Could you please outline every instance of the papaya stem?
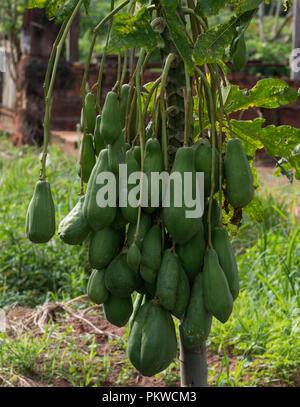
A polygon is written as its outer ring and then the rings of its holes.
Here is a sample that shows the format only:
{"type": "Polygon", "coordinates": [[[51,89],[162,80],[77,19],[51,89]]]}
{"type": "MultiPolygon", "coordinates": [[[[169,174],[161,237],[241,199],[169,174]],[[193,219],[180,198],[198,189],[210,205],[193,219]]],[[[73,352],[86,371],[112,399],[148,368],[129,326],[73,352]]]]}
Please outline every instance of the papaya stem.
{"type": "Polygon", "coordinates": [[[186,80],[185,101],[185,119],[184,140],[184,147],[188,146],[191,130],[192,117],[191,119],[192,112],[191,107],[192,109],[192,94],[190,76],[189,76],[187,68],[185,64],[185,76],[186,80]]]}
{"type": "Polygon", "coordinates": [[[126,75],[127,71],[128,56],[128,52],[127,49],[124,53],[124,57],[122,73],[120,81],[120,88],[121,88],[125,80],[126,75]]]}
{"type": "Polygon", "coordinates": [[[41,161],[40,180],[44,180],[46,177],[46,162],[48,146],[50,138],[50,121],[52,101],[52,97],[55,79],[60,57],[62,50],[64,44],[68,33],[75,18],[84,0],[77,0],[77,2],[71,13],[70,17],[68,19],[63,32],[60,37],[60,39],[56,49],[56,53],[52,72],[51,79],[48,87],[47,81],[49,81],[48,76],[46,79],[45,91],[47,88],[47,94],[45,98],[45,105],[44,128],[44,143],[42,156],[41,161]]]}

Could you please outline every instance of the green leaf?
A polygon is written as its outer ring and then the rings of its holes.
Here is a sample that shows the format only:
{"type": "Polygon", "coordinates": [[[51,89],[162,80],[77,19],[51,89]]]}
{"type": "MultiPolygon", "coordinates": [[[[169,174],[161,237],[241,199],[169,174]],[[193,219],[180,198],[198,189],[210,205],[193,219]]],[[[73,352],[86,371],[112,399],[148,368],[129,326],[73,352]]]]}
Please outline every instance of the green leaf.
{"type": "Polygon", "coordinates": [[[235,112],[241,110],[246,110],[251,107],[272,108],[276,108],[296,101],[298,96],[296,91],[289,87],[287,83],[278,79],[270,78],[272,79],[264,79],[260,81],[248,92],[248,90],[240,90],[237,85],[233,85],[227,90],[227,94],[224,106],[227,113],[235,112]]]}
{"type": "Polygon", "coordinates": [[[179,0],[160,0],[162,8],[163,16],[167,25],[171,38],[174,43],[177,50],[179,54],[185,63],[187,67],[189,74],[192,76],[193,72],[192,49],[187,39],[183,29],[183,25],[180,21],[176,13],[179,4],[179,0]]]}
{"type": "Polygon", "coordinates": [[[45,7],[48,0],[29,0],[28,3],[28,9],[35,8],[43,8],[45,7]]]}
{"type": "Polygon", "coordinates": [[[210,16],[217,15],[221,9],[225,7],[229,2],[228,0],[198,0],[197,3],[195,10],[196,13],[202,15],[210,16]]]}
{"type": "Polygon", "coordinates": [[[159,34],[154,31],[151,26],[151,16],[146,8],[142,8],[137,15],[133,16],[128,13],[119,14],[115,16],[114,21],[111,38],[108,47],[108,52],[114,53],[118,53],[123,50],[135,47],[139,47],[144,48],[148,51],[152,51],[158,46],[160,39],[159,34]]]}
{"type": "Polygon", "coordinates": [[[239,15],[245,12],[250,10],[257,9],[259,6],[264,0],[235,0],[233,1],[234,5],[234,9],[236,14],[239,15]]]}
{"type": "Polygon", "coordinates": [[[243,209],[244,212],[248,214],[251,218],[260,223],[263,221],[263,210],[261,201],[255,196],[251,202],[244,208],[243,209]]]}
{"type": "MultiPolygon", "coordinates": [[[[56,3],[57,10],[54,15],[55,17],[55,23],[58,24],[62,23],[70,13],[71,13],[75,6],[76,0],[64,0],[63,5],[58,4],[61,3],[61,0],[50,0],[54,3],[56,3]]],[[[48,6],[47,8],[47,14],[48,12],[48,6]]],[[[54,10],[50,12],[52,13],[54,10]]]]}

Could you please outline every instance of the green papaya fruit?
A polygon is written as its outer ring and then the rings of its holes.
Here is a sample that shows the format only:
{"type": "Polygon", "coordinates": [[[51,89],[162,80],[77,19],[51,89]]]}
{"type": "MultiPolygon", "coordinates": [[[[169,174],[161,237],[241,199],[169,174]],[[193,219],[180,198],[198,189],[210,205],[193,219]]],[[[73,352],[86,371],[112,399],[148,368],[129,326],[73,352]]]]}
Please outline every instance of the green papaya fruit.
{"type": "Polygon", "coordinates": [[[90,239],[88,253],[89,258],[89,262],[92,268],[100,270],[107,266],[114,258],[119,250],[122,246],[124,242],[125,230],[115,230],[110,227],[106,227],[106,228],[93,232],[90,239]]]}
{"type": "Polygon", "coordinates": [[[96,165],[94,167],[92,172],[87,186],[85,198],[83,208],[84,215],[92,229],[97,231],[102,229],[111,224],[115,218],[116,214],[116,207],[110,206],[105,206],[100,207],[97,202],[97,194],[101,187],[97,183],[97,178],[100,173],[109,171],[108,158],[108,149],[103,149],[97,159],[96,165]]]}
{"type": "Polygon", "coordinates": [[[156,191],[152,191],[152,187],[151,174],[156,172],[161,173],[164,168],[163,162],[163,158],[160,144],[158,140],[150,138],[146,143],[145,149],[144,164],[144,172],[148,179],[148,207],[144,208],[145,212],[150,213],[154,212],[158,206],[151,206],[152,200],[157,201],[157,205],[161,203],[162,197],[162,186],[161,184],[158,192],[158,196],[155,196],[156,191]]]}
{"type": "Polygon", "coordinates": [[[156,224],[151,227],[145,236],[143,243],[142,249],[141,266],[140,271],[142,278],[146,281],[150,283],[154,283],[158,272],[160,267],[162,246],[161,239],[161,232],[160,227],[156,224]]]}
{"type": "Polygon", "coordinates": [[[125,144],[126,152],[131,148],[131,146],[127,141],[125,144]]]}
{"type": "Polygon", "coordinates": [[[134,301],[133,307],[133,311],[129,321],[129,330],[131,331],[133,323],[138,311],[140,308],[142,304],[144,297],[145,297],[144,294],[142,294],[138,293],[134,301]]]}
{"type": "Polygon", "coordinates": [[[100,132],[106,144],[113,144],[117,139],[121,135],[122,131],[120,119],[120,111],[118,99],[118,95],[114,92],[108,92],[105,101],[103,108],[102,113],[100,128],[100,132]]]}
{"type": "Polygon", "coordinates": [[[61,240],[65,243],[72,245],[81,245],[88,236],[91,230],[90,226],[84,216],[83,211],[83,207],[85,196],[81,196],[74,207],[65,218],[63,218],[59,225],[58,234],[61,240]]]}
{"type": "Polygon", "coordinates": [[[55,209],[49,182],[45,180],[43,181],[39,180],[36,184],[32,198],[28,207],[26,219],[26,234],[29,240],[35,243],[46,243],[55,235],[55,209]]]}
{"type": "Polygon", "coordinates": [[[177,172],[181,175],[182,183],[182,207],[175,206],[176,202],[174,199],[174,182],[170,182],[170,186],[169,190],[170,194],[170,206],[163,207],[163,222],[174,241],[179,244],[186,244],[199,230],[200,225],[202,221],[201,218],[186,218],[186,210],[190,211],[194,208],[187,208],[184,201],[184,173],[188,172],[193,174],[193,187],[196,186],[194,159],[194,149],[191,147],[182,147],[177,150],[171,174],[177,172]]]}
{"type": "Polygon", "coordinates": [[[185,271],[190,281],[193,281],[202,269],[204,257],[206,246],[206,242],[204,236],[204,229],[202,221],[199,230],[192,238],[189,242],[183,245],[176,245],[176,251],[182,264],[185,271]]]}
{"type": "Polygon", "coordinates": [[[123,298],[129,297],[136,287],[138,282],[136,273],[132,270],[131,270],[127,264],[126,258],[126,254],[119,254],[110,264],[107,268],[105,274],[105,282],[106,286],[111,293],[116,296],[123,298]]]}
{"type": "Polygon", "coordinates": [[[92,93],[88,93],[85,98],[85,107],[86,119],[87,133],[93,133],[95,128],[96,116],[95,99],[93,94],[92,93]]]}
{"type": "Polygon", "coordinates": [[[180,271],[177,258],[169,248],[164,253],[160,269],[158,273],[156,289],[156,294],[159,299],[161,305],[167,309],[167,310],[172,311],[176,304],[176,299],[177,291],[179,280],[180,271]]]}
{"type": "Polygon", "coordinates": [[[144,284],[144,285],[147,293],[152,297],[150,298],[154,298],[155,296],[156,288],[156,284],[154,283],[148,283],[146,280],[144,284]]]}
{"type": "MultiPolygon", "coordinates": [[[[176,294],[176,300],[174,308],[172,310],[172,314],[178,318],[178,320],[182,318],[185,312],[189,302],[190,296],[190,287],[189,280],[184,270],[180,264],[179,265],[179,276],[176,294]]],[[[178,262],[179,264],[179,259],[178,262]]]]}
{"type": "Polygon", "coordinates": [[[182,323],[180,326],[180,333],[183,343],[186,348],[192,348],[198,346],[204,342],[207,338],[209,334],[211,328],[212,320],[212,316],[207,311],[204,304],[204,273],[200,272],[197,276],[195,280],[192,288],[190,300],[188,305],[187,310],[182,323]]]}
{"type": "Polygon", "coordinates": [[[142,294],[146,294],[147,292],[146,288],[145,287],[145,282],[140,275],[138,271],[136,274],[135,272],[136,280],[136,284],[135,291],[138,293],[142,294]]]}
{"type": "MultiPolygon", "coordinates": [[[[81,157],[82,152],[81,154],[83,148],[82,162],[82,166],[83,180],[86,184],[89,181],[90,175],[95,165],[96,161],[94,149],[93,144],[93,138],[92,134],[86,134],[81,143],[79,155],[79,157],[81,157]]],[[[81,175],[80,158],[79,159],[78,170],[78,174],[81,178],[81,175]]]]}
{"type": "Polygon", "coordinates": [[[128,102],[128,100],[130,88],[129,84],[123,84],[121,89],[120,100],[120,117],[121,127],[122,129],[125,127],[126,121],[126,114],[128,102]]]}
{"type": "Polygon", "coordinates": [[[134,146],[132,151],[133,151],[134,158],[135,158],[139,166],[140,169],[141,167],[141,147],[139,146],[134,146]]]}
{"type": "MultiPolygon", "coordinates": [[[[212,204],[211,219],[211,228],[212,230],[218,226],[220,218],[221,212],[219,205],[216,199],[213,198],[212,204]]],[[[208,238],[208,214],[209,204],[209,200],[208,200],[205,206],[203,217],[204,235],[206,241],[208,238]]]]}
{"type": "Polygon", "coordinates": [[[98,156],[102,150],[106,147],[103,137],[101,135],[100,131],[101,119],[101,115],[98,115],[96,118],[95,130],[94,134],[94,138],[95,152],[96,156],[98,156]]]}
{"type": "Polygon", "coordinates": [[[247,157],[244,151],[240,140],[236,138],[228,141],[227,144],[224,162],[224,166],[226,181],[226,191],[229,202],[235,208],[242,208],[247,205],[252,201],[254,194],[253,177],[247,157]]]}
{"type": "Polygon", "coordinates": [[[125,142],[124,138],[122,133],[115,141],[114,143],[109,145],[108,148],[108,158],[110,170],[117,175],[119,174],[119,165],[121,164],[125,164],[126,149],[125,142]]]}
{"type": "Polygon", "coordinates": [[[232,57],[232,61],[235,68],[239,70],[242,70],[245,66],[247,62],[247,48],[244,33],[240,35],[240,36],[236,42],[234,48],[235,48],[232,57]]]}
{"type": "Polygon", "coordinates": [[[131,362],[136,368],[140,372],[145,376],[152,376],[167,368],[176,356],[177,350],[177,345],[176,334],[173,320],[169,312],[161,307],[161,306],[150,301],[142,305],[138,311],[133,322],[127,345],[127,353],[131,362]]]}
{"type": "Polygon", "coordinates": [[[118,230],[122,229],[126,226],[128,222],[127,221],[123,216],[120,208],[118,206],[116,210],[116,215],[114,220],[110,226],[114,229],[118,230]]]}
{"type": "MultiPolygon", "coordinates": [[[[196,147],[195,152],[195,167],[197,172],[204,172],[204,193],[205,197],[210,196],[211,183],[212,161],[212,147],[210,143],[207,139],[201,139],[200,144],[196,147]]],[[[215,184],[214,192],[217,192],[219,189],[219,154],[216,149],[215,158],[215,180],[214,184],[215,184]]]]}
{"type": "Polygon", "coordinates": [[[132,243],[128,250],[127,255],[127,263],[128,265],[133,271],[138,272],[138,269],[140,265],[141,258],[141,254],[139,249],[135,243],[132,243]]]}
{"type": "MultiPolygon", "coordinates": [[[[125,185],[121,190],[120,194],[122,194],[120,200],[122,199],[125,205],[120,206],[121,211],[123,216],[128,222],[133,223],[137,222],[138,214],[138,207],[134,207],[130,206],[128,200],[128,196],[131,190],[136,187],[136,185],[128,184],[126,189],[125,185]]],[[[127,183],[129,178],[132,173],[140,171],[140,167],[135,158],[132,150],[128,150],[126,154],[125,162],[127,166],[127,183]]]]}
{"type": "Polygon", "coordinates": [[[236,299],[239,293],[239,284],[238,269],[236,260],[234,252],[231,244],[229,238],[227,230],[223,228],[214,228],[212,235],[212,243],[215,250],[218,256],[219,262],[220,265],[225,274],[233,299],[234,300],[236,299]]]}
{"type": "Polygon", "coordinates": [[[226,277],[219,263],[218,256],[215,250],[211,249],[208,249],[205,256],[204,263],[204,301],[206,310],[221,322],[225,323],[230,316],[233,308],[233,300],[226,277]]]}
{"type": "Polygon", "coordinates": [[[116,326],[121,327],[125,326],[129,320],[130,317],[133,311],[133,306],[131,296],[126,298],[121,298],[110,294],[108,299],[103,305],[103,309],[105,318],[111,323],[116,326]]]}
{"type": "Polygon", "coordinates": [[[105,270],[94,270],[91,275],[88,282],[87,290],[87,294],[90,300],[96,304],[102,304],[107,301],[108,297],[109,297],[109,293],[105,285],[104,276],[105,278],[105,270]]]}
{"type": "MultiPolygon", "coordinates": [[[[139,231],[136,242],[137,247],[141,250],[142,248],[143,241],[145,237],[146,233],[147,233],[151,226],[151,219],[150,215],[142,212],[141,215],[141,219],[140,224],[139,231]]],[[[136,228],[137,224],[132,222],[129,226],[127,234],[127,242],[129,247],[133,242],[136,231],[136,228]]]]}

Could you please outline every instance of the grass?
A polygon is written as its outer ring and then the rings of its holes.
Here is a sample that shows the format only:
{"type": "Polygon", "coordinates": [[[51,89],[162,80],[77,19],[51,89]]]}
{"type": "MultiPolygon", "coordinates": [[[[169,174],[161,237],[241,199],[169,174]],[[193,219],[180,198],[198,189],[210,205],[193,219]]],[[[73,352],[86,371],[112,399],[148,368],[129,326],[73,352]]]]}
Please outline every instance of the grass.
{"type": "MultiPolygon", "coordinates": [[[[264,183],[268,174],[261,180],[263,185],[259,193],[262,201],[263,223],[258,223],[244,214],[243,225],[233,239],[239,265],[241,292],[234,306],[234,311],[228,322],[224,325],[215,320],[207,343],[209,352],[217,357],[216,362],[211,359],[209,367],[209,384],[216,386],[273,386],[279,383],[289,385],[293,384],[293,376],[299,367],[300,353],[299,329],[300,317],[299,277],[300,255],[299,217],[296,217],[299,183],[293,186],[273,177],[274,184],[264,183]]],[[[39,172],[38,149],[26,147],[19,149],[13,148],[8,138],[1,136],[0,141],[0,185],[1,189],[0,204],[1,211],[0,226],[0,308],[10,308],[15,304],[26,307],[33,307],[48,301],[66,301],[85,293],[89,270],[86,247],[64,245],[57,236],[46,245],[34,245],[26,239],[24,227],[26,212],[39,172]]],[[[78,340],[70,325],[63,330],[59,324],[47,327],[43,334],[32,331],[10,334],[0,333],[0,375],[4,386],[14,386],[21,380],[37,379],[45,385],[54,385],[59,382],[74,386],[104,386],[111,378],[112,366],[118,370],[113,383],[120,386],[133,385],[136,372],[126,357],[125,351],[128,329],[121,340],[110,339],[104,353],[99,354],[94,334],[86,333],[78,340]]],[[[56,206],[57,224],[75,204],[78,188],[78,178],[76,174],[76,161],[71,158],[66,159],[56,146],[51,146],[48,173],[56,206]]],[[[179,381],[179,360],[177,359],[166,371],[157,376],[157,380],[163,380],[163,385],[171,385],[179,381]]]]}

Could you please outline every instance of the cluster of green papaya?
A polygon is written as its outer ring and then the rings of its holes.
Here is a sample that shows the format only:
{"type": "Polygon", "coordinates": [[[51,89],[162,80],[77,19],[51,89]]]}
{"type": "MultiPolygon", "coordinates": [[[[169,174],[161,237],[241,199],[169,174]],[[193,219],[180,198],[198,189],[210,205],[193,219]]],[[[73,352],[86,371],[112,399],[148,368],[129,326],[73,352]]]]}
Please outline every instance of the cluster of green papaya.
{"type": "MultiPolygon", "coordinates": [[[[158,196],[159,205],[140,208],[131,206],[101,206],[97,200],[99,177],[104,172],[112,172],[118,177],[119,164],[127,164],[127,176],[141,170],[141,161],[146,175],[163,171],[161,141],[152,135],[151,124],[146,128],[147,138],[143,158],[140,146],[127,144],[124,138],[127,106],[135,102],[129,99],[129,85],[123,85],[120,97],[112,91],[107,94],[101,116],[96,116],[94,95],[87,94],[85,123],[87,136],[81,146],[83,150],[81,166],[79,173],[87,184],[85,195],[80,197],[77,204],[59,225],[58,234],[65,243],[75,245],[88,241],[88,258],[93,271],[89,279],[87,291],[89,297],[95,304],[103,304],[104,314],[108,321],[120,328],[129,322],[130,331],[127,349],[129,358],[135,367],[145,376],[152,376],[168,367],[176,355],[177,342],[173,316],[180,320],[181,337],[185,347],[190,348],[201,344],[209,334],[213,316],[223,323],[227,321],[232,311],[233,303],[239,292],[238,268],[227,231],[220,223],[221,209],[214,198],[209,212],[209,201],[213,160],[215,164],[215,194],[219,187],[219,152],[212,161],[212,148],[210,142],[204,139],[192,147],[181,147],[177,151],[171,172],[186,173],[204,172],[204,192],[206,203],[202,218],[187,218],[185,200],[180,208],[174,202],[174,184],[170,182],[170,206],[162,207],[162,190],[158,196]],[[209,222],[211,226],[211,242],[209,242],[209,222]],[[211,211],[210,223],[208,217],[211,211]]],[[[227,144],[223,166],[226,191],[229,201],[234,208],[241,208],[249,203],[253,196],[253,180],[247,158],[238,139],[231,139],[227,144]]],[[[35,242],[45,242],[51,238],[55,231],[54,207],[49,186],[46,181],[39,181],[28,211],[26,230],[29,238],[35,242]],[[45,218],[49,219],[47,232],[43,223],[45,218]]],[[[129,133],[136,134],[134,118],[129,133]]],[[[151,203],[151,181],[146,193],[151,203]]],[[[132,186],[125,191],[127,198],[132,186]]]]}

